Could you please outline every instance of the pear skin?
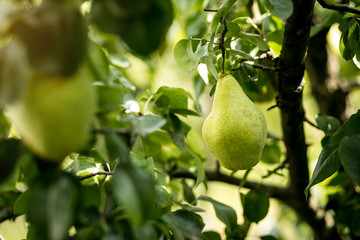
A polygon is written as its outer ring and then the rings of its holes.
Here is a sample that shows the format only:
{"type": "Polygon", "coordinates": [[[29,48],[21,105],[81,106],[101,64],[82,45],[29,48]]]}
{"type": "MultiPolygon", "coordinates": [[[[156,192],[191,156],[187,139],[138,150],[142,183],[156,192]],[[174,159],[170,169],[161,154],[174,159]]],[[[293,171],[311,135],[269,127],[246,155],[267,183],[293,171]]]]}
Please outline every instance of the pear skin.
{"type": "Polygon", "coordinates": [[[267,126],[265,118],[262,113],[243,91],[239,84],[233,76],[229,75],[221,75],[218,81],[214,97],[212,109],[209,115],[204,122],[202,129],[202,135],[209,149],[220,162],[222,166],[230,170],[243,170],[248,169],[256,165],[260,160],[267,136],[267,126]]]}
{"type": "Polygon", "coordinates": [[[22,97],[12,104],[6,109],[10,118],[21,138],[30,149],[39,156],[49,161],[60,162],[64,157],[72,152],[79,151],[86,143],[90,135],[90,128],[96,108],[96,99],[95,90],[92,84],[92,79],[90,74],[86,68],[82,67],[77,73],[70,77],[66,77],[37,73],[33,73],[29,81],[28,86],[22,97]]]}

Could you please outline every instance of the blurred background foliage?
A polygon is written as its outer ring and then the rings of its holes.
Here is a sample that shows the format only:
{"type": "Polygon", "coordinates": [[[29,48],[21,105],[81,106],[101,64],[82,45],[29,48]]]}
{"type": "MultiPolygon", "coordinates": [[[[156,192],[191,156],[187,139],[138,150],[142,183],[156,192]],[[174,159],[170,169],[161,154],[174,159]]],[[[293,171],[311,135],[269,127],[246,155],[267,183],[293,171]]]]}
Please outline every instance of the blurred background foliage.
{"type": "MultiPolygon", "coordinates": [[[[0,5],[1,37],[0,69],[0,99],[2,106],[17,96],[7,91],[18,92],[27,69],[71,75],[80,63],[86,62],[96,80],[94,84],[98,97],[97,113],[93,123],[92,138],[83,152],[70,154],[60,166],[42,161],[14,138],[16,131],[11,126],[4,111],[0,117],[1,142],[0,147],[0,233],[6,240],[26,239],[245,239],[312,239],[312,229],[291,209],[275,198],[270,198],[253,184],[251,190],[243,185],[229,184],[224,180],[210,181],[206,173],[219,171],[235,179],[284,188],[289,184],[289,174],[286,164],[286,152],[282,139],[280,112],[276,106],[277,86],[276,72],[257,70],[253,64],[271,67],[274,60],[280,55],[284,31],[284,20],[292,14],[292,1],[241,0],[235,1],[203,0],[135,0],[130,1],[112,0],[45,0],[41,1],[1,0],[0,5]],[[225,71],[233,74],[249,97],[257,104],[267,119],[269,135],[260,163],[250,171],[231,172],[220,167],[203,142],[201,135],[202,122],[209,113],[216,80],[222,64],[221,51],[217,43],[221,30],[219,14],[210,10],[228,11],[228,31],[225,36],[226,56],[225,71]],[[20,47],[9,49],[10,38],[20,39],[20,47]],[[21,57],[21,48],[26,48],[28,61],[21,57]],[[229,9],[225,9],[229,2],[236,3],[229,9]],[[287,8],[278,8],[281,2],[287,8]]],[[[312,39],[325,32],[325,40],[328,75],[337,81],[327,83],[330,90],[339,88],[347,90],[347,100],[343,115],[335,115],[333,120],[320,104],[316,94],[313,66],[310,57],[307,63],[308,71],[304,77],[304,106],[307,120],[317,126],[305,125],[310,170],[314,170],[327,137],[333,135],[326,126],[338,127],[360,107],[359,64],[351,49],[358,49],[355,42],[343,34],[351,29],[359,34],[359,23],[356,17],[325,9],[316,4],[311,33],[312,39]]],[[[359,237],[360,215],[359,187],[342,170],[312,188],[310,202],[322,212],[346,239],[359,237]]]]}

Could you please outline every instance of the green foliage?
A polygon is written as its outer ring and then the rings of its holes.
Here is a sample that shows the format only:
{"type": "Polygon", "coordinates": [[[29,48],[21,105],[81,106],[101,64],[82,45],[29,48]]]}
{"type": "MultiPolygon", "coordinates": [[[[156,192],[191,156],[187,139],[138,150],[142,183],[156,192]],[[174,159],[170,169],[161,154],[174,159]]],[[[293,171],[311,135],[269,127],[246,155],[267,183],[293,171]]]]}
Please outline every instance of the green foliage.
{"type": "Polygon", "coordinates": [[[340,25],[339,28],[342,32],[342,33],[339,46],[341,54],[345,60],[349,60],[353,58],[355,55],[359,55],[360,48],[359,41],[360,36],[358,20],[354,17],[348,17],[343,20],[340,25]]]}
{"type": "MultiPolygon", "coordinates": [[[[243,215],[239,215],[229,201],[220,202],[213,196],[208,195],[213,180],[237,184],[242,172],[229,173],[215,167],[197,136],[199,118],[205,115],[208,108],[203,95],[215,93],[219,72],[233,75],[250,99],[270,107],[276,99],[279,107],[286,107],[277,97],[277,58],[281,53],[286,21],[295,10],[291,0],[224,1],[212,0],[91,0],[69,1],[49,0],[37,1],[15,0],[0,0],[0,222],[9,219],[26,219],[27,239],[45,240],[82,239],[86,240],[111,239],[142,240],[165,239],[235,240],[247,238],[253,225],[264,223],[270,208],[276,207],[268,196],[274,197],[271,186],[269,192],[259,190],[260,184],[276,184],[277,178],[283,183],[288,183],[288,164],[282,139],[269,132],[259,166],[251,174],[247,185],[247,171],[241,181],[238,192],[232,194],[241,204],[243,215]],[[7,108],[21,97],[28,86],[28,80],[35,73],[44,73],[55,76],[71,77],[81,65],[86,67],[91,71],[92,84],[97,94],[96,113],[92,121],[91,136],[83,149],[69,155],[60,163],[52,163],[38,156],[28,148],[8,118],[7,108]],[[176,88],[177,75],[168,79],[169,86],[157,82],[172,64],[173,58],[182,72],[177,78],[188,77],[176,88]],[[225,225],[223,229],[210,229],[205,225],[210,221],[204,213],[209,210],[201,207],[205,201],[213,207],[216,218],[225,225]],[[9,217],[4,215],[6,209],[13,209],[9,217]],[[272,71],[262,71],[259,65],[272,71]],[[253,189],[246,191],[242,189],[248,186],[253,189]],[[255,1],[257,6],[248,8],[255,1]]],[[[320,113],[315,116],[316,126],[322,135],[320,154],[305,193],[309,194],[311,188],[320,183],[327,197],[322,204],[325,216],[332,217],[340,235],[345,239],[356,239],[360,237],[360,200],[358,189],[360,182],[360,110],[342,124],[334,117],[320,113]]],[[[356,15],[322,11],[316,8],[310,37],[339,23],[341,33],[339,45],[340,54],[343,59],[359,63],[359,20],[356,15]]],[[[263,240],[283,239],[283,224],[271,228],[271,235],[256,236],[263,240]]],[[[341,69],[353,77],[356,73],[341,69]]],[[[76,89],[80,96],[83,89],[76,89]]],[[[268,129],[275,128],[272,122],[268,129]]]]}
{"type": "Polygon", "coordinates": [[[136,54],[145,57],[149,55],[159,48],[163,42],[168,29],[173,19],[172,3],[168,0],[160,0],[138,1],[130,4],[123,1],[105,0],[107,1],[98,0],[93,1],[90,17],[95,24],[102,30],[108,33],[118,35],[130,50],[136,54]]]}
{"type": "Polygon", "coordinates": [[[244,209],[244,215],[249,221],[257,223],[261,220],[267,215],[269,207],[269,200],[267,196],[263,193],[257,190],[250,190],[244,197],[243,203],[244,209]]]}
{"type": "Polygon", "coordinates": [[[281,19],[284,21],[293,13],[293,6],[292,1],[286,0],[261,0],[261,2],[268,10],[272,15],[281,19]]]}
{"type": "Polygon", "coordinates": [[[22,147],[23,149],[22,143],[18,140],[11,138],[7,139],[2,139],[0,142],[0,182],[2,182],[6,180],[11,176],[15,169],[18,161],[20,160],[22,152],[22,147]]]}
{"type": "Polygon", "coordinates": [[[338,121],[333,118],[320,115],[318,115],[317,120],[320,129],[324,131],[326,135],[322,142],[325,143],[317,163],[311,180],[305,191],[306,195],[309,188],[318,183],[328,178],[336,172],[342,165],[351,178],[352,178],[357,182],[359,182],[359,163],[357,154],[358,150],[358,132],[360,129],[360,110],[354,114],[340,127],[338,121]]]}
{"type": "MultiPolygon", "coordinates": [[[[174,56],[177,63],[184,71],[192,71],[196,67],[198,62],[196,61],[195,56],[192,45],[192,40],[183,39],[178,42],[175,47],[174,52],[174,56]]],[[[206,47],[201,49],[200,53],[206,51],[206,47]]],[[[198,57],[202,55],[198,53],[197,55],[198,57]]]]}
{"type": "Polygon", "coordinates": [[[230,231],[234,230],[236,228],[237,224],[237,216],[235,210],[229,206],[226,205],[210,198],[210,197],[205,196],[201,196],[200,195],[199,200],[209,201],[208,202],[212,203],[216,213],[216,215],[219,219],[219,220],[223,222],[229,230],[230,231]]]}

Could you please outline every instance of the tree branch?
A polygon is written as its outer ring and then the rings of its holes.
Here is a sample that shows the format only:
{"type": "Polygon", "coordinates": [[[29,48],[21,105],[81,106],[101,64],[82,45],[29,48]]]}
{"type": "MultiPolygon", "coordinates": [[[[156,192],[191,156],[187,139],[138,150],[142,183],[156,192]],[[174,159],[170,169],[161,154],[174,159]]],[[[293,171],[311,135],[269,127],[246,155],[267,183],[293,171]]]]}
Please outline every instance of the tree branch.
{"type": "Polygon", "coordinates": [[[315,3],[315,0],[292,0],[293,4],[293,13],[286,21],[281,54],[277,63],[282,69],[278,74],[279,85],[278,86],[278,105],[281,111],[281,118],[284,142],[286,149],[286,156],[289,161],[290,183],[288,194],[290,195],[291,201],[285,202],[294,209],[301,218],[309,224],[313,231],[315,239],[340,239],[335,228],[328,229],[323,218],[318,219],[314,210],[309,205],[305,198],[304,191],[309,181],[309,177],[307,153],[307,145],[305,140],[304,127],[303,121],[305,117],[305,113],[302,104],[302,91],[298,91],[299,87],[302,83],[305,69],[305,58],[310,36],[310,32],[312,21],[312,16],[315,3]],[[330,234],[333,238],[329,238],[330,234]]]}
{"type": "Polygon", "coordinates": [[[346,4],[338,4],[330,3],[325,0],[317,0],[318,3],[324,8],[334,10],[340,11],[347,12],[355,14],[360,15],[360,9],[358,9],[350,7],[346,4]]]}
{"type": "Polygon", "coordinates": [[[97,172],[95,173],[94,173],[86,175],[78,176],[77,179],[81,181],[92,177],[100,175],[111,176],[113,175],[113,172],[97,172]]]}
{"type": "Polygon", "coordinates": [[[205,12],[218,12],[218,10],[208,9],[204,9],[205,12]]]}
{"type": "Polygon", "coordinates": [[[263,70],[264,71],[269,71],[278,72],[282,70],[280,67],[275,67],[267,66],[259,64],[252,64],[253,67],[259,69],[263,70]]]}
{"type": "Polygon", "coordinates": [[[288,159],[285,159],[279,166],[272,170],[268,170],[268,173],[266,175],[262,176],[263,179],[269,177],[273,174],[276,174],[281,175],[278,172],[278,171],[288,167],[288,159]]]}
{"type": "MultiPolygon", "coordinates": [[[[245,188],[252,189],[257,189],[263,192],[269,197],[278,199],[283,201],[287,201],[288,197],[287,190],[284,188],[279,188],[279,187],[262,184],[255,182],[250,181],[246,181],[244,185],[245,188]]],[[[214,181],[226,183],[233,185],[238,186],[242,183],[242,180],[238,178],[224,174],[219,171],[206,171],[205,173],[208,181],[214,181]]],[[[171,173],[170,177],[173,178],[183,178],[192,179],[196,180],[196,176],[194,173],[184,170],[176,170],[175,172],[171,173]]]]}
{"type": "Polygon", "coordinates": [[[222,29],[221,34],[218,41],[219,41],[219,49],[221,49],[222,53],[222,73],[225,73],[225,65],[226,53],[225,40],[225,36],[228,30],[225,18],[224,19],[222,23],[222,29]]]}

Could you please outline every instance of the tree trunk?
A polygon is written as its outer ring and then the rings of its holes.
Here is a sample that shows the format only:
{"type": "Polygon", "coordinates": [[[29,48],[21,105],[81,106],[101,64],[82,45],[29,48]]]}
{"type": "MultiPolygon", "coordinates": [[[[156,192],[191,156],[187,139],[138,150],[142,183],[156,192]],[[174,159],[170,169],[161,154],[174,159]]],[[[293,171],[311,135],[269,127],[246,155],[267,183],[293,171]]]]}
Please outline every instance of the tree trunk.
{"type": "Polygon", "coordinates": [[[278,65],[282,69],[278,74],[279,85],[278,92],[278,105],[281,110],[281,116],[283,133],[283,137],[286,148],[287,159],[289,163],[290,179],[289,195],[291,196],[286,203],[293,208],[302,219],[308,223],[313,230],[315,239],[329,239],[330,234],[333,239],[341,239],[335,230],[327,228],[324,218],[316,219],[316,213],[309,205],[305,198],[304,191],[309,182],[307,151],[303,124],[304,118],[304,110],[302,104],[302,84],[305,68],[305,58],[309,42],[312,16],[315,2],[314,0],[293,0],[294,11],[292,15],[288,18],[286,22],[281,54],[279,58],[278,65]]]}

